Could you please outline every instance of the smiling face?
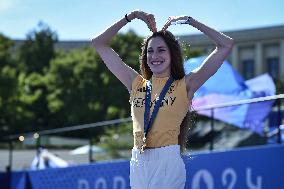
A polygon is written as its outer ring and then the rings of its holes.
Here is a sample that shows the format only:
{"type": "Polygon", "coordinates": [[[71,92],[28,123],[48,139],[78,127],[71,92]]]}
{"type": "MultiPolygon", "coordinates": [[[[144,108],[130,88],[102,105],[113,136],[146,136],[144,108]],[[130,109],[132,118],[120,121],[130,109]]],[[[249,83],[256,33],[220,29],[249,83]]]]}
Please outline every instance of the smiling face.
{"type": "Polygon", "coordinates": [[[171,62],[171,58],[170,51],[167,45],[163,39],[164,38],[157,36],[159,37],[154,37],[150,39],[148,44],[147,51],[147,64],[153,73],[154,76],[157,77],[165,77],[170,76],[171,72],[171,65],[170,67],[171,62]]]}
{"type": "Polygon", "coordinates": [[[166,77],[171,75],[175,80],[182,79],[185,75],[183,64],[183,60],[182,53],[180,45],[178,41],[172,33],[166,30],[167,31],[162,31],[156,32],[144,39],[142,46],[142,50],[141,54],[139,58],[140,62],[140,68],[141,74],[145,79],[149,80],[153,75],[157,77],[166,77]]]}

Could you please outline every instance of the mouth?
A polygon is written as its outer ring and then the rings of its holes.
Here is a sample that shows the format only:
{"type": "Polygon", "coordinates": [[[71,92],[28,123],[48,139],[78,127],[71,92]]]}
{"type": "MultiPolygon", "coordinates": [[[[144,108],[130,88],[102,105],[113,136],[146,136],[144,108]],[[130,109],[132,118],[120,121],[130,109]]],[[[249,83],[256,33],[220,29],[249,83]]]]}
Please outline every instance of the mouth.
{"type": "Polygon", "coordinates": [[[163,61],[152,61],[151,64],[154,65],[159,65],[163,63],[163,61]]]}

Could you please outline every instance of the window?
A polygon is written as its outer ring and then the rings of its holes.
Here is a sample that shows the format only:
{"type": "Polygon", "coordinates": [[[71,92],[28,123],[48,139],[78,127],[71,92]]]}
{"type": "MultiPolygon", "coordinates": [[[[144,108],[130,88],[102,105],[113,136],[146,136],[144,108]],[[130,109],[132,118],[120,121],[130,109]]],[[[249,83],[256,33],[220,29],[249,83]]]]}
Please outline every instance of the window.
{"type": "Polygon", "coordinates": [[[254,61],[253,59],[246,59],[248,60],[244,60],[242,61],[243,75],[245,79],[250,79],[254,77],[255,76],[254,61]]]}
{"type": "Polygon", "coordinates": [[[267,58],[266,60],[267,66],[267,70],[270,75],[275,79],[279,77],[279,59],[278,57],[275,57],[271,58],[267,58]]]}

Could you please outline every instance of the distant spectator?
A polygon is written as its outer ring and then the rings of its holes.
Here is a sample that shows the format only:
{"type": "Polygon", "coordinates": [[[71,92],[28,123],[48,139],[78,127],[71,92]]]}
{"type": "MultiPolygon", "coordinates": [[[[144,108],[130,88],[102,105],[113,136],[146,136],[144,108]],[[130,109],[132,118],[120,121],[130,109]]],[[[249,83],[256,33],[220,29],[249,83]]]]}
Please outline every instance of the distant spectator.
{"type": "Polygon", "coordinates": [[[69,163],[64,160],[60,158],[49,152],[48,151],[47,149],[40,148],[37,153],[37,154],[34,158],[30,166],[31,170],[40,170],[48,168],[53,168],[68,167],[69,163]]]}

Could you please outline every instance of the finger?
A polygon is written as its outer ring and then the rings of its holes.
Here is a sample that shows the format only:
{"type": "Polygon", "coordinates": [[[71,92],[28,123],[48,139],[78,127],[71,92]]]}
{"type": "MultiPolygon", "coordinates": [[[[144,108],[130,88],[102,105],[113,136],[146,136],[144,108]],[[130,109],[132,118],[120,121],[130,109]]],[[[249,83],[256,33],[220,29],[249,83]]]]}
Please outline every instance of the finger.
{"type": "Polygon", "coordinates": [[[154,27],[153,25],[154,32],[157,32],[156,22],[154,20],[154,27]]]}
{"type": "Polygon", "coordinates": [[[170,16],[167,21],[164,25],[165,29],[167,29],[171,23],[173,18],[170,16]]]}
{"type": "Polygon", "coordinates": [[[168,19],[168,20],[164,25],[162,29],[162,31],[164,31],[168,28],[171,23],[171,19],[168,19]]]}
{"type": "Polygon", "coordinates": [[[146,21],[145,22],[150,30],[151,31],[152,31],[152,27],[150,23],[151,22],[149,18],[147,17],[146,16],[146,21]]]}
{"type": "Polygon", "coordinates": [[[167,25],[164,25],[162,29],[162,31],[166,31],[168,27],[167,25]]]}
{"type": "Polygon", "coordinates": [[[157,31],[156,30],[156,24],[155,19],[153,15],[150,15],[149,18],[150,24],[153,32],[157,31]]]}
{"type": "Polygon", "coordinates": [[[171,24],[170,22],[166,24],[165,24],[163,28],[163,31],[167,30],[168,28],[171,24]]]}
{"type": "Polygon", "coordinates": [[[151,27],[154,33],[155,32],[157,31],[155,19],[154,15],[151,14],[150,17],[150,21],[151,27]]]}
{"type": "Polygon", "coordinates": [[[156,25],[154,16],[152,15],[147,15],[146,20],[147,18],[147,24],[149,28],[152,32],[156,32],[157,28],[156,30],[156,25]]]}

